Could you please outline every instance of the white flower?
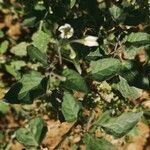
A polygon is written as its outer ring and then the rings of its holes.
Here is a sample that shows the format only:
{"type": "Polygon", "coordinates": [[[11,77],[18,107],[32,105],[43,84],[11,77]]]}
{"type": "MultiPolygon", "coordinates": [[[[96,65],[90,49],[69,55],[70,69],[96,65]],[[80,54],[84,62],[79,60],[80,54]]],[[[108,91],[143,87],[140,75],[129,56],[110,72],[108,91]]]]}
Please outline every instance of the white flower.
{"type": "Polygon", "coordinates": [[[67,24],[63,24],[65,25],[59,27],[58,30],[59,31],[61,32],[60,37],[63,38],[67,38],[68,39],[72,37],[74,33],[74,29],[70,26],[72,25],[65,23],[67,24]]]}
{"type": "Polygon", "coordinates": [[[84,44],[86,46],[93,47],[94,46],[98,46],[99,45],[97,41],[98,37],[92,36],[88,35],[90,36],[85,37],[83,40],[82,44],[84,44]]]}
{"type": "Polygon", "coordinates": [[[99,45],[97,41],[98,39],[98,37],[89,35],[89,36],[84,37],[86,38],[80,39],[79,39],[71,41],[71,42],[75,42],[80,43],[86,46],[93,47],[94,46],[98,46],[99,45]]]}

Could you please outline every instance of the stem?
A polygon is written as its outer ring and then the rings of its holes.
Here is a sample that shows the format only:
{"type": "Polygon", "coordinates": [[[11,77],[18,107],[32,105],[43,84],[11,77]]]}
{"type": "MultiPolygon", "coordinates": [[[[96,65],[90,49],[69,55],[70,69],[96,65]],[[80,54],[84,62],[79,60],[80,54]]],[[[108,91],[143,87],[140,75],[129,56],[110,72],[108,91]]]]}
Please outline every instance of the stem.
{"type": "Polygon", "coordinates": [[[73,40],[69,42],[71,43],[81,43],[82,44],[83,43],[83,39],[76,39],[78,40],[73,40]]]}
{"type": "Polygon", "coordinates": [[[40,23],[39,27],[39,31],[43,30],[42,29],[43,24],[43,20],[41,20],[40,23]]]}
{"type": "Polygon", "coordinates": [[[62,59],[61,52],[61,48],[59,46],[57,50],[58,52],[59,62],[61,66],[62,63],[62,59]]]}
{"type": "Polygon", "coordinates": [[[6,150],[10,150],[13,140],[15,137],[14,133],[13,135],[5,149],[6,150]]]}

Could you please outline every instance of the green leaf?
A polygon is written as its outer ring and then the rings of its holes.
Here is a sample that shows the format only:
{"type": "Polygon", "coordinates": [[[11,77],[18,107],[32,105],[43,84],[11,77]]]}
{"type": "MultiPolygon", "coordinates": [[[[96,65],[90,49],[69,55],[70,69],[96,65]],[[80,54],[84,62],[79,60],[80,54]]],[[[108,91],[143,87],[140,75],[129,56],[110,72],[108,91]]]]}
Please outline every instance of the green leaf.
{"type": "Polygon", "coordinates": [[[126,59],[132,59],[130,60],[135,59],[135,57],[141,49],[145,48],[143,47],[136,47],[132,45],[130,46],[125,48],[124,54],[126,59]]]}
{"type": "Polygon", "coordinates": [[[95,51],[91,51],[86,57],[86,59],[91,61],[92,59],[93,61],[96,60],[102,56],[102,54],[100,54],[100,49],[98,47],[95,51]]]}
{"type": "Polygon", "coordinates": [[[119,7],[115,5],[112,5],[109,9],[110,12],[114,19],[117,20],[119,19],[123,12],[123,10],[119,7]]]}
{"type": "Polygon", "coordinates": [[[21,60],[15,60],[17,61],[12,61],[11,64],[12,67],[17,71],[21,69],[22,67],[26,66],[26,65],[25,61],[21,60]]]}
{"type": "Polygon", "coordinates": [[[83,73],[82,72],[80,64],[78,60],[78,58],[77,60],[76,58],[72,60],[72,62],[74,65],[79,74],[83,73]]]}
{"type": "Polygon", "coordinates": [[[35,6],[35,10],[41,11],[45,10],[45,8],[42,4],[38,4],[38,2],[35,6]]]}
{"type": "MultiPolygon", "coordinates": [[[[39,87],[41,83],[44,77],[44,76],[37,72],[31,72],[31,74],[27,74],[23,75],[22,79],[20,81],[22,84],[22,88],[19,93],[18,98],[21,99],[26,99],[27,102],[29,100],[30,102],[30,98],[31,100],[33,96],[34,97],[30,92],[31,91],[37,88],[38,88],[38,85],[39,87]]],[[[40,93],[37,93],[37,97],[38,95],[40,93]]],[[[42,90],[41,92],[43,93],[42,90]]]]}
{"type": "Polygon", "coordinates": [[[142,116],[144,114],[141,112],[126,112],[124,113],[118,117],[114,118],[112,118],[108,121],[103,123],[102,126],[105,131],[109,134],[113,135],[116,138],[120,138],[127,134],[138,122],[142,116]]]}
{"type": "Polygon", "coordinates": [[[120,81],[120,82],[116,84],[115,83],[113,87],[119,91],[125,99],[126,98],[127,98],[131,100],[135,100],[141,96],[142,94],[141,90],[134,87],[129,86],[129,85],[125,79],[121,77],[119,77],[120,81]]]}
{"type": "Polygon", "coordinates": [[[46,134],[47,130],[47,126],[45,122],[40,118],[35,118],[31,120],[30,119],[29,126],[28,128],[20,128],[14,133],[16,133],[16,137],[19,142],[28,147],[36,147],[40,146],[40,145],[46,134]]]}
{"type": "Polygon", "coordinates": [[[38,48],[32,45],[29,45],[27,48],[27,52],[31,59],[39,61],[41,63],[46,66],[48,63],[47,64],[47,59],[46,54],[42,53],[38,48]]]}
{"type": "Polygon", "coordinates": [[[42,119],[38,117],[39,118],[35,118],[33,119],[29,122],[29,126],[30,130],[34,136],[35,140],[40,144],[43,140],[46,134],[47,130],[47,126],[43,119],[42,119]]]}
{"type": "Polygon", "coordinates": [[[73,70],[69,69],[65,69],[63,72],[63,76],[67,77],[66,78],[66,81],[62,82],[62,85],[66,88],[70,90],[75,90],[83,92],[88,92],[88,89],[86,83],[84,79],[80,74],[73,70]]]}
{"type": "Polygon", "coordinates": [[[70,8],[72,9],[74,6],[76,2],[76,0],[70,0],[70,8]]]}
{"type": "Polygon", "coordinates": [[[79,146],[75,144],[71,147],[71,150],[78,150],[79,146]]]}
{"type": "Polygon", "coordinates": [[[136,33],[132,33],[128,35],[124,38],[124,42],[128,42],[134,44],[136,46],[148,44],[150,44],[150,35],[148,33],[142,32],[138,32],[136,33]]]}
{"type": "Polygon", "coordinates": [[[22,25],[26,27],[34,27],[37,23],[37,17],[36,16],[32,16],[34,17],[25,18],[23,21],[22,25]]]}
{"type": "Polygon", "coordinates": [[[66,121],[68,122],[72,122],[76,120],[78,115],[79,109],[80,111],[80,106],[77,100],[68,92],[64,92],[63,100],[62,105],[62,112],[64,116],[66,121]]]}
{"type": "Polygon", "coordinates": [[[150,44],[150,35],[146,33],[142,32],[138,32],[136,33],[132,33],[126,36],[123,40],[124,41],[126,46],[125,47],[125,58],[130,59],[134,59],[138,52],[142,49],[147,49],[148,51],[150,44]]]}
{"type": "Polygon", "coordinates": [[[3,54],[7,51],[9,44],[10,43],[6,40],[4,41],[0,44],[0,54],[3,54]]]}
{"type": "Polygon", "coordinates": [[[116,148],[109,142],[103,138],[95,138],[91,135],[87,133],[84,135],[84,139],[83,140],[86,146],[86,149],[89,150],[115,150],[116,148]]]}
{"type": "Polygon", "coordinates": [[[8,73],[15,77],[19,76],[18,75],[18,72],[16,71],[12,65],[5,65],[5,68],[8,73]]]}
{"type": "Polygon", "coordinates": [[[142,70],[141,72],[141,66],[136,62],[138,61],[132,60],[124,60],[126,61],[122,61],[122,67],[120,71],[119,75],[126,79],[130,86],[131,85],[132,85],[139,88],[145,88],[143,89],[147,88],[148,90],[149,86],[148,76],[143,74],[142,70]]]}
{"type": "Polygon", "coordinates": [[[107,111],[105,112],[99,116],[97,120],[93,123],[93,126],[91,130],[89,131],[92,132],[96,132],[94,131],[98,128],[96,127],[99,127],[106,122],[111,118],[111,114],[110,111],[107,111]]]}
{"type": "Polygon", "coordinates": [[[16,78],[18,78],[20,75],[18,71],[23,67],[27,65],[26,64],[24,61],[20,60],[16,61],[12,61],[8,66],[6,63],[5,67],[6,71],[10,74],[16,78]]]}
{"type": "Polygon", "coordinates": [[[21,102],[18,100],[18,94],[22,87],[22,84],[18,82],[14,84],[13,84],[9,90],[5,95],[4,99],[6,100],[4,101],[12,104],[17,104],[21,102]]]}
{"type": "Polygon", "coordinates": [[[99,81],[103,81],[109,79],[114,76],[118,74],[121,68],[121,63],[118,59],[112,58],[106,58],[96,61],[92,61],[90,65],[91,67],[91,75],[93,79],[99,81]]]}
{"type": "MultiPolygon", "coordinates": [[[[0,131],[0,140],[3,140],[5,137],[4,133],[2,132],[4,131],[0,131]]],[[[1,147],[0,146],[0,148],[1,148],[1,147]]]]}
{"type": "Polygon", "coordinates": [[[21,128],[17,130],[16,133],[16,137],[17,139],[20,143],[25,145],[26,146],[34,147],[38,147],[38,143],[37,142],[34,138],[34,137],[31,132],[27,129],[23,128],[21,128]]]}
{"type": "Polygon", "coordinates": [[[3,38],[4,36],[4,32],[0,30],[0,38],[3,38]]]}
{"type": "Polygon", "coordinates": [[[140,131],[138,127],[136,126],[126,135],[130,137],[135,137],[139,135],[140,135],[140,131]]]}
{"type": "Polygon", "coordinates": [[[1,102],[0,103],[0,111],[1,113],[5,113],[9,111],[9,105],[7,103],[1,102]]]}
{"type": "Polygon", "coordinates": [[[6,94],[5,96],[5,100],[10,103],[22,103],[31,104],[35,98],[36,98],[41,95],[45,94],[46,90],[47,90],[47,86],[48,78],[44,76],[37,72],[32,72],[29,74],[24,74],[22,78],[22,79],[19,80],[18,83],[14,84],[6,94]]]}
{"type": "Polygon", "coordinates": [[[29,44],[30,43],[23,42],[19,43],[19,44],[15,46],[10,49],[10,52],[16,55],[17,56],[18,56],[22,57],[27,55],[27,53],[26,49],[29,44]]]}
{"type": "Polygon", "coordinates": [[[39,49],[42,53],[45,52],[46,52],[48,45],[48,44],[50,40],[50,35],[49,35],[46,33],[40,30],[38,31],[37,32],[33,34],[32,39],[33,40],[32,44],[39,49]]]}
{"type": "Polygon", "coordinates": [[[32,135],[32,133],[27,129],[23,128],[19,128],[16,132],[16,137],[18,141],[22,144],[26,146],[34,147],[38,147],[39,145],[35,139],[34,140],[34,135],[32,135]]]}
{"type": "Polygon", "coordinates": [[[130,83],[133,84],[134,80],[135,82],[138,75],[139,75],[139,71],[137,70],[139,70],[137,65],[135,61],[129,60],[125,61],[122,61],[122,67],[119,74],[128,81],[129,85],[130,83]]]}

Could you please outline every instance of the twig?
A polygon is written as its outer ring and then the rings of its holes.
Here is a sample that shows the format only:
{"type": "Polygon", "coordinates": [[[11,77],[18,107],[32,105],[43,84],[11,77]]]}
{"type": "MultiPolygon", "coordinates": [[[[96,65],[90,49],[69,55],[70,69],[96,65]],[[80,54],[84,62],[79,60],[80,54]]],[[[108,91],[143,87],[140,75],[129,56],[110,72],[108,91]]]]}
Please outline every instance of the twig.
{"type": "Polygon", "coordinates": [[[120,38],[121,34],[120,33],[116,39],[117,41],[115,45],[114,51],[109,54],[113,54],[117,51],[118,47],[119,45],[120,47],[120,38]]]}
{"type": "Polygon", "coordinates": [[[87,132],[90,128],[90,127],[95,115],[95,111],[92,111],[92,113],[87,123],[86,128],[87,132]]]}
{"type": "Polygon", "coordinates": [[[59,149],[59,148],[61,145],[65,140],[70,133],[71,133],[72,129],[73,129],[79,124],[76,122],[74,122],[71,127],[68,131],[68,132],[63,135],[61,140],[59,142],[54,148],[55,149],[59,149]]]}

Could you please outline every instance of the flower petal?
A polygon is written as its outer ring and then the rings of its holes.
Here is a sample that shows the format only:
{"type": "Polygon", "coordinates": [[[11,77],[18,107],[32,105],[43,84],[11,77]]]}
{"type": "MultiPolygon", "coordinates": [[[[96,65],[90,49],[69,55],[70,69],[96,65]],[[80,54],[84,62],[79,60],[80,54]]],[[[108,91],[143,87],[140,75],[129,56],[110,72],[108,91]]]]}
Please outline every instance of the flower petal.
{"type": "Polygon", "coordinates": [[[63,38],[67,38],[68,39],[73,36],[74,30],[71,26],[72,25],[65,23],[67,24],[63,24],[65,25],[59,27],[58,30],[59,31],[61,32],[60,37],[63,38]]]}

